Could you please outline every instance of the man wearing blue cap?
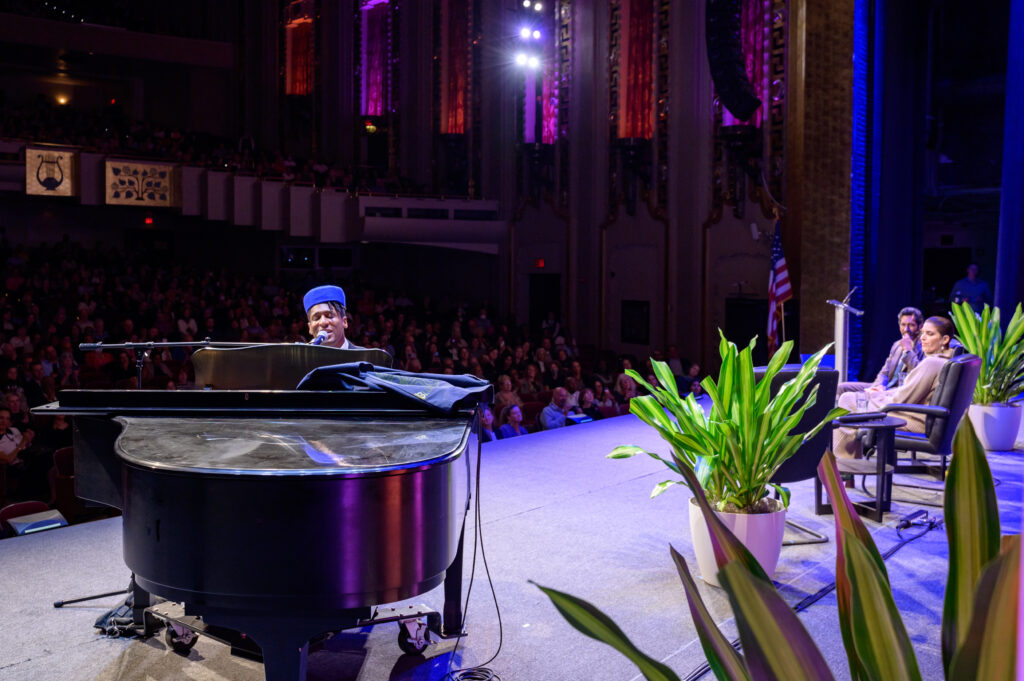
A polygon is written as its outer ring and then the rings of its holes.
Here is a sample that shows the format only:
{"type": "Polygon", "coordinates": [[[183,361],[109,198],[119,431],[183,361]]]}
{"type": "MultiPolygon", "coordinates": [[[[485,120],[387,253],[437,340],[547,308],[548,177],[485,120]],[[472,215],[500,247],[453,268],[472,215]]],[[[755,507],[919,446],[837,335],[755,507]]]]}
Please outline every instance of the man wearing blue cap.
{"type": "Polygon", "coordinates": [[[364,349],[349,342],[344,335],[348,324],[345,308],[345,294],[341,287],[330,285],[314,287],[305,294],[303,301],[307,316],[309,333],[314,339],[315,344],[344,349],[364,349]]]}

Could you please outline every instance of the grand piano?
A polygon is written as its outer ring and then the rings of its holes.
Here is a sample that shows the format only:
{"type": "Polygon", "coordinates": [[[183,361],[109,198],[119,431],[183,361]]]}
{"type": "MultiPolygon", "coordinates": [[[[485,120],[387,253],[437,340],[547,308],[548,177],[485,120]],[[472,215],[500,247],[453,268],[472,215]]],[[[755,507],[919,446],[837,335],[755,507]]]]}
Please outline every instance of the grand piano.
{"type": "MultiPolygon", "coordinates": [[[[444,585],[443,616],[426,617],[433,634],[446,637],[461,633],[462,543],[470,496],[472,399],[443,414],[380,389],[339,392],[294,390],[298,378],[315,367],[353,361],[389,362],[389,356],[302,345],[274,345],[227,349],[205,348],[193,354],[198,391],[64,390],[56,403],[37,408],[36,413],[73,415],[77,495],[122,510],[124,560],[143,592],[184,605],[185,615],[211,626],[236,632],[259,647],[268,681],[303,681],[309,641],[322,634],[384,620],[402,619],[403,610],[382,607],[444,585]]],[[[406,618],[423,612],[405,610],[406,618]]]]}

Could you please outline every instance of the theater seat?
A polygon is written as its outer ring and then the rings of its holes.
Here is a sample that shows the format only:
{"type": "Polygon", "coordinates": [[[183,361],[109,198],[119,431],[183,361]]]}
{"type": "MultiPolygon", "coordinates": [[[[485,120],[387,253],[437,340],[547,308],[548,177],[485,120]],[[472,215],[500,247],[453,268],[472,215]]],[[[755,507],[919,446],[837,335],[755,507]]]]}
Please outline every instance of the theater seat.
{"type": "Polygon", "coordinates": [[[13,536],[14,532],[8,521],[11,519],[31,514],[44,512],[50,510],[49,505],[41,501],[24,501],[11,504],[0,509],[0,537],[4,538],[6,537],[13,536]]]}

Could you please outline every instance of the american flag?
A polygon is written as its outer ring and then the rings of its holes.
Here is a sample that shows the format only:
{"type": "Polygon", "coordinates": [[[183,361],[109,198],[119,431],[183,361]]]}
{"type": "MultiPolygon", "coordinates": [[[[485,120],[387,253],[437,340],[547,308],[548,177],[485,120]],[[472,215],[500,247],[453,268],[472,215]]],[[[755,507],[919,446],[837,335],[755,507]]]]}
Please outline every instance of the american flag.
{"type": "Polygon", "coordinates": [[[782,247],[779,221],[776,219],[771,250],[771,268],[769,278],[769,305],[767,335],[767,342],[769,355],[773,355],[780,345],[779,327],[782,322],[783,308],[783,303],[792,298],[792,292],[788,270],[782,247]]]}

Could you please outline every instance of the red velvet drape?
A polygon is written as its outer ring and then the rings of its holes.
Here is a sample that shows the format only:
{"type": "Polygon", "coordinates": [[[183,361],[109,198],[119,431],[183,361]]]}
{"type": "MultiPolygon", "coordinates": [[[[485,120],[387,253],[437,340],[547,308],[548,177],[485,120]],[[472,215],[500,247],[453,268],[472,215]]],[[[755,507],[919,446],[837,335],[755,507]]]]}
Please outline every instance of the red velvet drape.
{"type": "Polygon", "coordinates": [[[362,9],[362,86],[361,113],[365,116],[382,116],[385,112],[385,85],[386,55],[388,47],[388,18],[389,4],[385,2],[362,9]]]}
{"type": "Polygon", "coordinates": [[[444,133],[453,134],[464,134],[466,125],[466,93],[468,82],[468,9],[464,0],[451,0],[447,6],[446,20],[447,28],[447,43],[445,47],[447,59],[447,80],[445,84],[446,116],[443,122],[444,133]]]}
{"type": "Polygon", "coordinates": [[[313,84],[312,61],[311,57],[313,33],[313,25],[311,20],[297,20],[289,22],[286,26],[286,78],[285,89],[287,95],[311,95],[313,84]]]}
{"type": "Polygon", "coordinates": [[[619,138],[633,138],[650,139],[653,134],[653,53],[654,13],[652,0],[628,0],[627,69],[623,94],[620,100],[619,138]]]}

